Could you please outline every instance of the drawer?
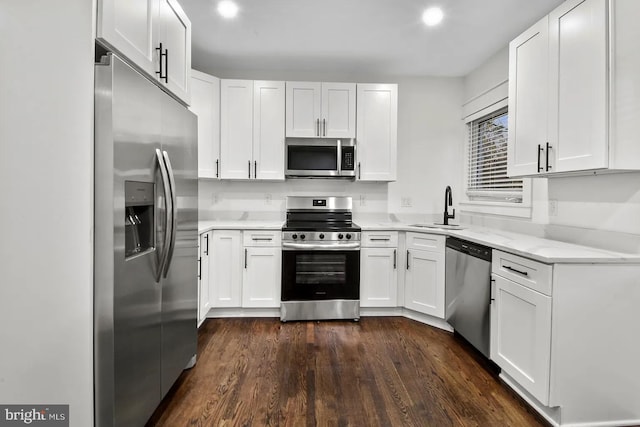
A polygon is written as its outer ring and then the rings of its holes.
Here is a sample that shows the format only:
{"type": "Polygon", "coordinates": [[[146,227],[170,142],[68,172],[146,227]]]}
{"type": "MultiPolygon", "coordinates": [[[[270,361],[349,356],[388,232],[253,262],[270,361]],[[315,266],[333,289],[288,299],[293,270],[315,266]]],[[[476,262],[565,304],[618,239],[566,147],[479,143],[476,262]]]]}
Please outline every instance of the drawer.
{"type": "Polygon", "coordinates": [[[440,252],[444,253],[446,237],[443,235],[429,234],[410,232],[406,232],[406,243],[407,249],[425,250],[435,252],[440,252]]]}
{"type": "Polygon", "coordinates": [[[370,231],[362,232],[361,239],[361,243],[362,247],[398,247],[398,232],[394,231],[386,231],[378,232],[370,231]]]}
{"type": "Polygon", "coordinates": [[[243,232],[243,246],[252,246],[256,247],[273,246],[281,246],[281,236],[282,234],[280,230],[248,230],[243,232]]]}
{"type": "Polygon", "coordinates": [[[492,273],[511,280],[517,283],[546,295],[551,296],[552,284],[552,273],[553,269],[552,265],[546,264],[526,258],[493,249],[492,256],[492,273]]]}

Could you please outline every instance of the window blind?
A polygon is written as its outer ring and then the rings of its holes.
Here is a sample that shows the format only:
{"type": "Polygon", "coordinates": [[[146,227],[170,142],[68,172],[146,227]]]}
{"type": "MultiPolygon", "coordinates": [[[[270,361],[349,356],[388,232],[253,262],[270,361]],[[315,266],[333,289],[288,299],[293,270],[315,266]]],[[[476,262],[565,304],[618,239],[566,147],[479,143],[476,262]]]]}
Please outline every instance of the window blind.
{"type": "Polygon", "coordinates": [[[487,200],[518,203],[522,203],[522,192],[523,186],[522,179],[512,179],[507,176],[507,154],[508,112],[504,109],[469,123],[468,164],[467,194],[470,200],[487,200]]]}

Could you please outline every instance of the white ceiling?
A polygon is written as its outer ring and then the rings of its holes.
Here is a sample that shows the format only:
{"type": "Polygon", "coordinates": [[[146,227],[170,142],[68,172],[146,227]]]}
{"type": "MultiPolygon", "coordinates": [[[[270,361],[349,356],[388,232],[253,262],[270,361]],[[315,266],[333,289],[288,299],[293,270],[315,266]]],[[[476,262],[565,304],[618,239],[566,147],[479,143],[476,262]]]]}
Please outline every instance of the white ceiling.
{"type": "Polygon", "coordinates": [[[323,72],[393,76],[464,76],[481,64],[492,55],[507,45],[509,41],[557,6],[563,0],[236,0],[240,9],[238,16],[231,20],[222,19],[216,12],[217,0],[179,0],[192,23],[193,63],[194,68],[222,75],[233,70],[254,70],[297,72],[323,72]],[[430,6],[440,6],[446,15],[438,27],[426,27],[421,20],[422,11],[430,6]]]}

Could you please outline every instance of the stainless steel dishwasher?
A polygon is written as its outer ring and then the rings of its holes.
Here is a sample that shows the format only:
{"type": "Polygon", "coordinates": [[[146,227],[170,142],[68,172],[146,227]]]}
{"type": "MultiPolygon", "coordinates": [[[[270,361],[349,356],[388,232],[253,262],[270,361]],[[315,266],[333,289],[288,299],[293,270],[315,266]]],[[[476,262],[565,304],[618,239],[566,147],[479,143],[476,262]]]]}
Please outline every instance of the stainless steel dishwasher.
{"type": "Polygon", "coordinates": [[[484,355],[489,357],[490,331],[491,248],[448,236],[446,244],[445,293],[446,304],[445,315],[446,321],[463,337],[484,355]]]}

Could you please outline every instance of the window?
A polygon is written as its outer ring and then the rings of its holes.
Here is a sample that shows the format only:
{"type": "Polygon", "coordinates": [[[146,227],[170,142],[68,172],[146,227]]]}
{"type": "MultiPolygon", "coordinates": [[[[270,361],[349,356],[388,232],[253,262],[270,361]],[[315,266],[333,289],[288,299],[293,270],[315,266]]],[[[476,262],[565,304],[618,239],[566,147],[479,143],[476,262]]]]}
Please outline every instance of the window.
{"type": "Polygon", "coordinates": [[[502,109],[496,112],[473,121],[468,124],[468,132],[469,136],[468,155],[467,195],[470,201],[485,201],[513,203],[523,203],[523,179],[510,179],[507,175],[507,148],[508,114],[506,109],[502,109]]]}

